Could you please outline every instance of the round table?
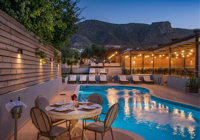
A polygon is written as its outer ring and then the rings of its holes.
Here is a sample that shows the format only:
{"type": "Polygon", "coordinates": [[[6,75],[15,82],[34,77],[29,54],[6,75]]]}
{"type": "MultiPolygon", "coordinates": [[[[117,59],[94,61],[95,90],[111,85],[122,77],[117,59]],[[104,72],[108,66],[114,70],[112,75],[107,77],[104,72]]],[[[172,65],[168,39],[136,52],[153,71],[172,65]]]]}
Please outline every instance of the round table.
{"type": "MultiPolygon", "coordinates": [[[[60,112],[50,111],[52,110],[56,108],[57,107],[52,107],[52,105],[46,107],[45,109],[47,113],[51,118],[60,119],[70,120],[71,122],[70,131],[70,135],[76,134],[76,133],[80,135],[82,135],[82,130],[77,124],[78,124],[78,119],[85,119],[87,118],[96,116],[100,114],[102,109],[102,106],[97,104],[95,104],[91,106],[95,106],[99,107],[94,110],[90,110],[88,111],[76,109],[74,111],[66,113],[64,112],[60,112]]],[[[88,140],[85,135],[84,133],[83,136],[84,134],[83,138],[86,140],[88,140]]],[[[84,106],[80,105],[79,108],[81,108],[84,106]]]]}

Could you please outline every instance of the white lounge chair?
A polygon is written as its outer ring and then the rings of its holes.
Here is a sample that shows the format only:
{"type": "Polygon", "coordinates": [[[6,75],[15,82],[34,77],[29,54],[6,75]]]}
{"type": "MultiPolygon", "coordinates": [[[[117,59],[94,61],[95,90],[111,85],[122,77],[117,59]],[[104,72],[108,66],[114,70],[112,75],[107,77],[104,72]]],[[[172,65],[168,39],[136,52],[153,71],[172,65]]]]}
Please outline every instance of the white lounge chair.
{"type": "Polygon", "coordinates": [[[132,76],[132,83],[141,83],[141,80],[139,80],[139,76],[132,76]]]}
{"type": "Polygon", "coordinates": [[[108,63],[104,63],[104,66],[110,66],[110,64],[108,63]]]}
{"type": "Polygon", "coordinates": [[[85,75],[81,75],[80,78],[79,82],[86,83],[87,83],[87,76],[85,75]]]}
{"type": "Polygon", "coordinates": [[[110,63],[110,66],[115,66],[115,63],[110,63]]]}
{"type": "Polygon", "coordinates": [[[107,76],[105,75],[100,75],[100,83],[107,83],[107,76]]]}
{"type": "Polygon", "coordinates": [[[98,63],[97,67],[98,66],[99,67],[103,67],[103,63],[98,63]]]}
{"type": "Polygon", "coordinates": [[[115,66],[119,66],[117,67],[121,66],[120,63],[115,63],[115,66]]]}
{"type": "Polygon", "coordinates": [[[100,69],[100,74],[107,74],[105,70],[106,69],[100,69]]]}
{"type": "Polygon", "coordinates": [[[76,83],[76,75],[70,75],[69,83],[76,83]]]}
{"type": "Polygon", "coordinates": [[[129,82],[126,78],[126,76],[120,76],[120,83],[123,84],[128,84],[129,82]]]}
{"type": "Polygon", "coordinates": [[[150,79],[150,76],[143,76],[144,80],[144,83],[153,83],[154,85],[154,81],[150,79]]]}
{"type": "Polygon", "coordinates": [[[95,76],[96,75],[89,75],[89,83],[96,83],[95,76]]]}
{"type": "Polygon", "coordinates": [[[90,68],[89,74],[95,74],[95,69],[94,68],[90,68]]]}
{"type": "Polygon", "coordinates": [[[96,63],[91,63],[91,67],[96,67],[97,66],[96,63]]]}

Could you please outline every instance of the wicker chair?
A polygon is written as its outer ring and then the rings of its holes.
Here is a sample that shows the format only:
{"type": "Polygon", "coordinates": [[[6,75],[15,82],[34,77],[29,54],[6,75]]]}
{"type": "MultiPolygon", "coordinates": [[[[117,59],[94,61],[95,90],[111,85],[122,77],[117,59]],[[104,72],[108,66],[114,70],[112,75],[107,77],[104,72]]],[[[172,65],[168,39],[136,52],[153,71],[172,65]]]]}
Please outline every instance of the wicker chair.
{"type": "Polygon", "coordinates": [[[53,140],[59,136],[64,135],[62,134],[67,134],[67,132],[70,140],[71,140],[70,131],[70,120],[69,123],[68,128],[66,128],[58,126],[52,126],[51,120],[49,116],[41,109],[37,107],[33,107],[30,112],[30,117],[31,115],[32,122],[39,131],[37,136],[37,140],[42,136],[50,138],[50,140],[53,140]]]}
{"type": "Polygon", "coordinates": [[[96,132],[95,133],[95,140],[96,140],[96,133],[101,133],[102,140],[103,140],[103,137],[105,133],[106,132],[110,130],[112,135],[112,139],[114,140],[114,138],[111,126],[115,119],[116,119],[119,109],[119,103],[115,103],[115,104],[111,106],[107,113],[105,118],[104,123],[96,122],[88,124],[90,125],[84,126],[83,124],[82,139],[83,140],[83,136],[84,130],[88,130],[96,132]]]}
{"type": "MultiPolygon", "coordinates": [[[[49,105],[49,101],[48,100],[45,96],[39,95],[35,100],[35,107],[37,107],[45,111],[45,108],[49,105]]],[[[55,126],[66,122],[66,120],[51,118],[50,117],[52,125],[56,125],[55,126]]]]}
{"type": "MultiPolygon", "coordinates": [[[[101,105],[102,106],[103,105],[103,101],[102,97],[98,94],[96,93],[94,93],[88,96],[88,102],[89,102],[101,105]]],[[[96,121],[94,122],[100,121],[100,117],[98,115],[96,116],[84,119],[82,120],[85,121],[85,126],[86,124],[86,120],[91,120],[96,121]]],[[[104,114],[105,116],[105,113],[101,113],[104,114]]]]}

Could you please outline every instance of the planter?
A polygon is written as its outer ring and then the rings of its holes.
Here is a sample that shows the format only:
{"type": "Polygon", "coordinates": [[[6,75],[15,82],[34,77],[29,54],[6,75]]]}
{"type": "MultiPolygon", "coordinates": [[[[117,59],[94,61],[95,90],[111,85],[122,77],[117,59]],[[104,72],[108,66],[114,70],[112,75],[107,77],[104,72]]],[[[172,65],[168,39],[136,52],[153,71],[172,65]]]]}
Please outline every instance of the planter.
{"type": "Polygon", "coordinates": [[[185,87],[185,92],[194,93],[198,93],[198,87],[185,87]]]}

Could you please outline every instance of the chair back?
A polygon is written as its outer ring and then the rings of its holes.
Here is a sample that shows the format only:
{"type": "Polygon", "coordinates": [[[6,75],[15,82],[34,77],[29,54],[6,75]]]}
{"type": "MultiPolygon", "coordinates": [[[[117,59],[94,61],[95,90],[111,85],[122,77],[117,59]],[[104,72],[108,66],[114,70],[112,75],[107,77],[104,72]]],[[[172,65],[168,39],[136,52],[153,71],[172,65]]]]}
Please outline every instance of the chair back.
{"type": "Polygon", "coordinates": [[[100,75],[100,81],[107,81],[106,75],[100,75]]]}
{"type": "Polygon", "coordinates": [[[89,75],[89,81],[95,81],[95,75],[89,75]]]}
{"type": "Polygon", "coordinates": [[[103,63],[98,63],[98,66],[103,66],[103,63]]]}
{"type": "Polygon", "coordinates": [[[126,79],[126,76],[120,76],[120,80],[123,81],[127,80],[126,79]]]}
{"type": "Polygon", "coordinates": [[[76,76],[74,75],[70,75],[70,80],[76,81],[76,76]]]}
{"type": "Polygon", "coordinates": [[[139,81],[139,76],[133,76],[133,80],[135,81],[139,81]]]}
{"type": "Polygon", "coordinates": [[[90,68],[90,72],[93,73],[95,73],[95,69],[94,68],[90,68]]]}
{"type": "Polygon", "coordinates": [[[101,96],[102,95],[96,94],[98,93],[94,93],[88,96],[88,101],[94,103],[98,104],[102,106],[103,104],[103,100],[101,96]]]}
{"type": "Polygon", "coordinates": [[[96,66],[96,63],[91,63],[91,66],[96,66]]]}
{"type": "Polygon", "coordinates": [[[116,118],[119,110],[119,103],[115,103],[115,104],[111,106],[106,115],[104,122],[104,126],[105,128],[109,128],[112,124],[116,118]]]}
{"type": "Polygon", "coordinates": [[[105,70],[106,69],[100,69],[100,73],[106,73],[105,70]]]}
{"type": "Polygon", "coordinates": [[[48,99],[44,96],[43,95],[39,95],[35,100],[35,107],[37,107],[43,110],[45,110],[45,109],[49,104],[49,103],[48,99]]]}
{"type": "Polygon", "coordinates": [[[143,76],[145,81],[147,81],[151,80],[150,77],[151,76],[143,76]]]}
{"type": "Polygon", "coordinates": [[[52,128],[51,126],[51,122],[49,117],[43,110],[38,108],[39,107],[33,107],[30,111],[30,117],[31,115],[32,122],[39,131],[43,133],[48,133],[50,132],[52,128]]]}
{"type": "Polygon", "coordinates": [[[80,80],[85,81],[86,81],[86,75],[81,75],[80,80]]]}

